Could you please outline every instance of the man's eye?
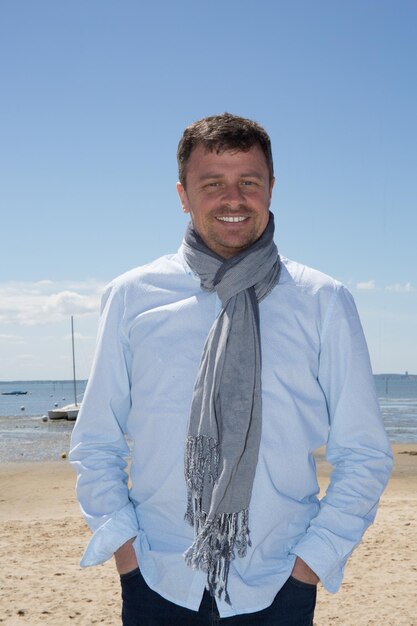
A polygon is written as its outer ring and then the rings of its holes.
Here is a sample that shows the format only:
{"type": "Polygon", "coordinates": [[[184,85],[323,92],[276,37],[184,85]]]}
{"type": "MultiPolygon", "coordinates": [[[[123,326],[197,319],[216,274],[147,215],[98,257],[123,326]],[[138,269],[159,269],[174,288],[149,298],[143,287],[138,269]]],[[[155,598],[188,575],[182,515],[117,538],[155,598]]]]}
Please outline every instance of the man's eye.
{"type": "Polygon", "coordinates": [[[254,186],[255,184],[255,182],[253,181],[249,181],[250,180],[246,181],[242,181],[242,186],[254,186]]]}

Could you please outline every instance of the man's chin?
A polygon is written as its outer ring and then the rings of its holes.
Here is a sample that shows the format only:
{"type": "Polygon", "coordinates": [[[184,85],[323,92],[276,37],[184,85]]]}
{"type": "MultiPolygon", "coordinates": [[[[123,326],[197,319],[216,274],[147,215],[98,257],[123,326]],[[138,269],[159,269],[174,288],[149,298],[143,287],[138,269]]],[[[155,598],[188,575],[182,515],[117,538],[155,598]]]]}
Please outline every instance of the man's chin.
{"type": "Polygon", "coordinates": [[[252,238],[247,240],[238,242],[232,242],[228,241],[220,242],[215,242],[217,243],[209,246],[214,252],[226,259],[237,255],[252,245],[257,240],[252,238]]]}

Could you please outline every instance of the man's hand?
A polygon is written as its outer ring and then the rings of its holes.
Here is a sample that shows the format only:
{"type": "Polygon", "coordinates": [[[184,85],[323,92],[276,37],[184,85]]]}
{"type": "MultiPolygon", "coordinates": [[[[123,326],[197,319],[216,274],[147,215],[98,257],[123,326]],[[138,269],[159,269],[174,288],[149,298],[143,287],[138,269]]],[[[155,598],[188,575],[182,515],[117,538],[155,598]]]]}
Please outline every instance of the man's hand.
{"type": "Polygon", "coordinates": [[[303,582],[311,584],[318,584],[319,580],[318,576],[314,572],[302,559],[297,556],[291,575],[294,578],[303,582]]]}
{"type": "Polygon", "coordinates": [[[115,553],[115,558],[117,570],[119,574],[124,574],[134,570],[139,566],[137,561],[135,552],[133,548],[133,543],[136,538],[132,538],[120,547],[115,553]]]}

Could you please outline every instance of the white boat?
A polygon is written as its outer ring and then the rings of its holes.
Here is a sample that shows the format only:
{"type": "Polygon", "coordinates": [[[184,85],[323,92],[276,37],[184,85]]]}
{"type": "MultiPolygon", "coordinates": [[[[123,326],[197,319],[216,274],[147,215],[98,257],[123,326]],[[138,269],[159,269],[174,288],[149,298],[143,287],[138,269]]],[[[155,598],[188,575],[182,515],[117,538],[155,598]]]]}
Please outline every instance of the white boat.
{"type": "Polygon", "coordinates": [[[80,404],[70,404],[65,406],[58,408],[53,409],[48,411],[48,418],[51,420],[63,419],[72,420],[76,420],[78,413],[80,409],[80,404]]]}
{"type": "Polygon", "coordinates": [[[61,407],[57,407],[48,411],[48,418],[51,420],[65,419],[70,420],[76,420],[80,409],[80,405],[77,401],[76,379],[75,362],[74,335],[73,315],[71,318],[71,324],[72,346],[73,377],[74,395],[74,403],[61,407]]]}

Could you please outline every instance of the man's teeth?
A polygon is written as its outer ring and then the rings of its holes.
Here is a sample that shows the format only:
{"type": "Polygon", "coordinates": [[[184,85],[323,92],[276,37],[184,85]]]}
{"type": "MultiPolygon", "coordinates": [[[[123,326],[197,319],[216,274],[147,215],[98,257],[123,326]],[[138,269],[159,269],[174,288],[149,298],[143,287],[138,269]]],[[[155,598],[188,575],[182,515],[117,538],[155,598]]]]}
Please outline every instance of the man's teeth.
{"type": "Polygon", "coordinates": [[[217,217],[218,220],[225,222],[242,222],[248,218],[244,216],[240,216],[238,217],[217,217]]]}

